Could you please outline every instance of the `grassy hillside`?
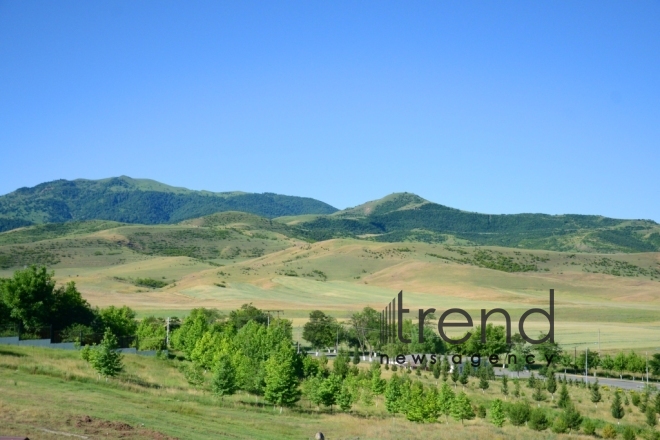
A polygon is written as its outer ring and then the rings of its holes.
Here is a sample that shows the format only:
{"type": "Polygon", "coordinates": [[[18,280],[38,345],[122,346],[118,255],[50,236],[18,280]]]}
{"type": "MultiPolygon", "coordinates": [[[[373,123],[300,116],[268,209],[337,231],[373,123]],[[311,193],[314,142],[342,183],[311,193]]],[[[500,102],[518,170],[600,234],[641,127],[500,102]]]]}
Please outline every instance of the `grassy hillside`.
{"type": "Polygon", "coordinates": [[[0,198],[0,232],[31,224],[49,223],[88,220],[110,220],[120,222],[150,224],[173,223],[222,211],[243,211],[271,218],[280,216],[308,214],[330,214],[337,210],[331,206],[310,198],[286,196],[269,193],[257,194],[236,192],[216,193],[205,191],[195,191],[168,186],[151,180],[123,177],[95,180],[78,179],[73,181],[59,180],[40,184],[32,188],[21,188],[0,198]]]}
{"type": "MultiPolygon", "coordinates": [[[[542,432],[534,431],[527,426],[512,426],[508,420],[502,428],[495,427],[488,418],[475,418],[461,423],[450,418],[446,424],[443,416],[435,423],[412,423],[400,415],[393,417],[386,412],[383,395],[375,395],[370,406],[359,400],[348,414],[325,406],[319,408],[303,398],[297,406],[282,413],[265,403],[263,397],[242,392],[222,400],[187,383],[180,369],[186,362],[125,355],[126,371],[117,378],[108,381],[98,380],[95,372],[74,352],[25,347],[0,346],[0,425],[4,435],[22,435],[45,440],[79,436],[86,438],[164,439],[207,439],[211,438],[272,439],[288,438],[313,439],[316,432],[322,431],[328,439],[391,439],[414,438],[449,439],[458,437],[523,439],[532,438],[558,439],[582,437],[579,433],[555,434],[548,429],[542,432]]],[[[596,407],[590,400],[590,390],[576,386],[569,386],[570,397],[582,415],[593,420],[600,435],[606,423],[617,423],[608,411],[615,390],[601,386],[602,402],[596,407]]],[[[470,378],[465,390],[474,405],[484,405],[490,413],[490,402],[497,398],[504,400],[499,383],[492,381],[488,389],[480,391],[477,378],[470,378]]],[[[549,417],[556,417],[561,411],[548,393],[544,392],[544,401],[538,403],[530,399],[534,392],[521,380],[522,397],[509,396],[505,404],[527,400],[546,411],[549,417]]],[[[638,427],[644,426],[644,414],[632,404],[625,407],[626,413],[619,430],[628,425],[638,427]]],[[[412,374],[413,381],[419,380],[427,388],[436,385],[436,380],[427,372],[419,376],[412,374]]],[[[204,387],[208,389],[211,374],[206,374],[204,387]]],[[[382,370],[384,379],[391,378],[391,371],[382,370]]],[[[368,366],[361,362],[358,366],[365,371],[368,366]]],[[[509,381],[510,394],[514,387],[513,381],[509,381]]],[[[626,392],[627,399],[632,400],[632,393],[626,392]]]]}
{"type": "MultiPolygon", "coordinates": [[[[404,290],[411,309],[433,306],[439,310],[461,306],[477,317],[481,308],[505,307],[515,319],[533,305],[546,306],[548,288],[557,290],[557,337],[560,342],[581,345],[588,341],[596,342],[600,328],[602,349],[655,347],[660,336],[660,253],[586,253],[520,249],[492,246],[466,246],[458,244],[414,242],[387,243],[355,238],[334,239],[310,244],[295,226],[246,213],[226,212],[169,225],[135,225],[98,221],[32,226],[0,234],[0,277],[10,276],[15,269],[31,264],[46,264],[54,270],[59,282],[75,281],[85,297],[95,306],[129,305],[143,314],[184,315],[192,308],[200,306],[231,310],[251,301],[262,309],[285,310],[286,318],[293,319],[297,333],[311,310],[320,309],[344,319],[367,304],[379,310],[400,290],[404,290]],[[145,279],[159,281],[146,285],[138,281],[145,279]]],[[[546,323],[533,320],[529,325],[541,331],[546,323]]]]}
{"type": "Polygon", "coordinates": [[[558,215],[532,214],[492,215],[468,212],[429,202],[414,194],[400,193],[332,214],[298,220],[290,217],[283,220],[305,231],[310,238],[320,240],[343,237],[358,237],[381,242],[401,242],[454,243],[484,246],[499,246],[562,251],[597,252],[652,252],[660,250],[660,225],[650,220],[624,220],[584,215],[558,215]]]}

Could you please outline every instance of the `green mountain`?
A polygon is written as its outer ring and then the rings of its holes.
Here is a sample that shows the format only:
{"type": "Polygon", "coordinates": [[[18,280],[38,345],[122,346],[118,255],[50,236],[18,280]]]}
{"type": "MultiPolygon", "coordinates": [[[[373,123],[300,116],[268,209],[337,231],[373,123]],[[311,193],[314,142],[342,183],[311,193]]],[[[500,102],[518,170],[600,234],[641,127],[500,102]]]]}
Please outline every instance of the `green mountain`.
{"type": "Polygon", "coordinates": [[[448,242],[472,245],[485,245],[566,251],[629,252],[651,252],[660,250],[660,225],[650,220],[623,220],[590,215],[556,215],[534,214],[494,215],[467,212],[430,202],[416,195],[408,193],[397,193],[372,202],[296,224],[310,239],[321,240],[340,237],[356,237],[385,242],[417,241],[428,242],[448,242]]]}
{"type": "Polygon", "coordinates": [[[308,214],[331,214],[338,209],[315,199],[266,193],[262,194],[237,192],[216,193],[205,191],[196,191],[169,186],[152,180],[121,177],[98,180],[77,179],[72,181],[60,180],[43,183],[31,188],[21,188],[9,194],[0,197],[0,232],[34,224],[92,220],[107,220],[128,223],[155,224],[174,223],[223,211],[241,211],[269,218],[308,214]]]}

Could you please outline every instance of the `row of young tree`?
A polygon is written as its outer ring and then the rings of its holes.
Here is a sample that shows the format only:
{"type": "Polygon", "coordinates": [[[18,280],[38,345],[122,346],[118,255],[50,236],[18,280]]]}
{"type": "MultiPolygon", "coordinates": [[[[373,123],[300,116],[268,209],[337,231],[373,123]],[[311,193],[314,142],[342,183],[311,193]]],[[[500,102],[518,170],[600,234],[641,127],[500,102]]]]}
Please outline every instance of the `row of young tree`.
{"type": "MultiPolygon", "coordinates": [[[[660,377],[660,353],[656,353],[647,359],[634,352],[600,356],[598,352],[588,350],[571,353],[563,350],[559,344],[548,341],[541,344],[530,345],[518,334],[512,335],[511,341],[507,343],[505,327],[489,324],[485,328],[486,342],[482,342],[482,333],[480,325],[469,332],[470,336],[463,344],[447,345],[436,333],[433,328],[435,321],[433,314],[428,315],[423,329],[424,343],[419,343],[418,334],[420,328],[410,320],[403,320],[403,333],[413,342],[406,344],[398,342],[384,344],[380,337],[379,315],[374,309],[367,307],[360,312],[353,314],[347,322],[341,324],[334,318],[319,310],[311,311],[308,322],[303,327],[303,338],[310,343],[313,348],[320,349],[331,347],[344,343],[364,351],[384,353],[393,358],[400,354],[443,354],[450,353],[465,356],[477,355],[486,358],[495,354],[511,371],[522,371],[525,367],[524,359],[534,353],[541,362],[551,358],[550,364],[556,368],[562,367],[566,373],[568,369],[575,371],[592,371],[599,368],[608,375],[615,371],[622,378],[624,374],[645,374],[647,367],[650,374],[660,377]],[[510,354],[517,362],[507,365],[510,354]]],[[[539,340],[545,335],[541,334],[539,340]]]]}

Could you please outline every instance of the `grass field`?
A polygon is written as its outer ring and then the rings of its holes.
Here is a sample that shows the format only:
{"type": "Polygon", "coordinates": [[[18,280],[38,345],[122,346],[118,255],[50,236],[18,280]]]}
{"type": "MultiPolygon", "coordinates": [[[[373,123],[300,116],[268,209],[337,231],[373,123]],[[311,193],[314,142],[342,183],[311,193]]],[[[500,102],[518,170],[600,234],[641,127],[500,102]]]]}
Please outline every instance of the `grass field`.
{"type": "MultiPolygon", "coordinates": [[[[34,263],[49,264],[59,282],[74,281],[93,306],[128,305],[138,311],[139,315],[183,316],[193,307],[214,307],[228,312],[250,302],[263,309],[284,310],[284,316],[293,320],[298,334],[310,310],[321,309],[341,319],[368,305],[380,311],[401,289],[405,294],[406,306],[413,310],[432,307],[440,311],[453,307],[465,308],[476,318],[481,308],[507,308],[517,324],[517,317],[530,307],[547,307],[549,288],[556,291],[556,340],[570,347],[595,347],[600,337],[601,350],[631,349],[652,351],[659,349],[660,329],[660,253],[592,254],[418,243],[384,243],[355,239],[335,239],[311,244],[295,237],[285,224],[241,213],[225,213],[174,225],[148,226],[98,222],[58,228],[34,227],[0,234],[0,276],[10,276],[15,269],[34,263]],[[134,282],[140,278],[148,278],[167,284],[160,288],[149,288],[134,282]]],[[[531,319],[529,329],[547,330],[547,323],[531,319]]]]}
{"type": "MultiPolygon", "coordinates": [[[[291,438],[310,439],[318,431],[323,431],[327,439],[382,439],[421,438],[444,439],[460,437],[470,439],[492,438],[513,439],[538,438],[555,439],[576,437],[545,432],[537,433],[525,427],[514,427],[507,423],[503,428],[496,428],[486,420],[477,418],[466,422],[464,426],[450,418],[449,423],[419,424],[409,422],[400,416],[393,418],[386,413],[382,396],[377,396],[372,407],[360,403],[348,414],[338,414],[329,408],[317,408],[304,400],[295,408],[280,413],[258,397],[243,393],[220,400],[202,391],[190,387],[178,369],[179,361],[125,355],[126,371],[116,379],[98,381],[95,372],[75,352],[25,347],[0,346],[0,435],[25,435],[38,439],[60,439],[66,434],[97,438],[160,439],[175,438],[188,439],[229,438],[260,439],[291,438]]],[[[597,408],[589,401],[587,389],[569,386],[571,397],[583,415],[596,420],[599,431],[605,423],[615,422],[609,414],[609,404],[614,392],[602,387],[603,401],[597,408]]],[[[474,404],[486,403],[495,398],[502,398],[499,384],[494,381],[486,392],[477,389],[474,378],[465,389],[474,404]]],[[[641,426],[645,420],[639,410],[630,404],[623,422],[641,426]]],[[[538,404],[552,414],[559,411],[546,392],[547,400],[538,404]]],[[[420,378],[426,385],[435,384],[433,377],[425,373],[420,378]]],[[[523,399],[529,398],[532,391],[522,383],[523,399]]],[[[389,378],[392,372],[384,371],[383,378],[389,378]]]]}

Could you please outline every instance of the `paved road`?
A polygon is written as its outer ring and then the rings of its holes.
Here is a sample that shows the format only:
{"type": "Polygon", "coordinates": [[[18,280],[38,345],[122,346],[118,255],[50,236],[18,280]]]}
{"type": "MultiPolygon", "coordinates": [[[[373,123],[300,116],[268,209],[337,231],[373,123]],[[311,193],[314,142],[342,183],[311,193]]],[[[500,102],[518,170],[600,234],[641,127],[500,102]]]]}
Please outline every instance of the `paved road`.
{"type": "MultiPolygon", "coordinates": [[[[641,389],[646,385],[646,381],[643,382],[639,380],[633,381],[632,380],[598,377],[599,385],[607,385],[611,387],[616,387],[629,390],[637,389],[641,389]]],[[[495,368],[496,375],[501,376],[505,370],[510,377],[528,378],[530,374],[528,371],[520,372],[520,374],[499,368],[495,368]]],[[[566,374],[566,377],[574,380],[576,379],[580,379],[584,380],[586,376],[582,375],[566,374]]],[[[659,382],[649,381],[649,384],[660,388],[659,382]]],[[[595,376],[589,376],[589,382],[593,383],[595,376]]],[[[563,372],[560,371],[556,374],[563,376],[563,372]]]]}

